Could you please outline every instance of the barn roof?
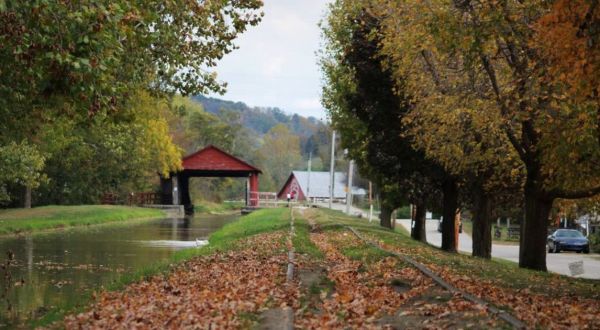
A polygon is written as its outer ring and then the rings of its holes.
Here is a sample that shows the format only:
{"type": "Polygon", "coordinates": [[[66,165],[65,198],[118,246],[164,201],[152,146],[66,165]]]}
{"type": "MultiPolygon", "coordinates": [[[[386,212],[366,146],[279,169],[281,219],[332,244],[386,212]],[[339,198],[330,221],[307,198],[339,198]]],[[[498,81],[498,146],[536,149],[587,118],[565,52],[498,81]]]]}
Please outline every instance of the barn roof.
{"type": "Polygon", "coordinates": [[[259,169],[236,157],[212,145],[207,146],[207,147],[189,155],[183,158],[182,165],[184,170],[216,171],[244,171],[262,173],[259,169]]]}
{"type": "MultiPolygon", "coordinates": [[[[328,198],[329,196],[330,173],[328,172],[310,171],[310,189],[307,189],[309,172],[307,171],[293,171],[289,177],[295,177],[303,192],[307,197],[328,198]]],[[[346,193],[344,189],[347,183],[346,174],[342,172],[334,172],[334,198],[346,198],[346,193]]],[[[354,195],[365,195],[365,190],[360,188],[354,187],[353,192],[354,195]]],[[[288,179],[285,185],[287,185],[290,180],[288,179]]],[[[284,186],[282,190],[286,187],[284,186]]]]}

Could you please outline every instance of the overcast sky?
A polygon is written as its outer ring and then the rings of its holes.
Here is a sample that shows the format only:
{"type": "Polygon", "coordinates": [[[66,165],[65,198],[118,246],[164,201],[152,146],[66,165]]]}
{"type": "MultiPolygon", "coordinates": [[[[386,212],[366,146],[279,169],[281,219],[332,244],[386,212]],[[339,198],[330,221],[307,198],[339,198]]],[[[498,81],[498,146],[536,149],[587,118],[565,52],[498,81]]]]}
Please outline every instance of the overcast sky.
{"type": "Polygon", "coordinates": [[[296,113],[306,116],[313,116],[319,119],[326,119],[325,113],[320,103],[321,77],[317,64],[316,52],[321,42],[318,24],[325,12],[328,0],[264,0],[263,10],[265,15],[257,27],[252,27],[237,39],[236,43],[239,47],[223,59],[217,68],[219,79],[228,83],[227,92],[224,96],[215,95],[211,96],[233,101],[240,101],[252,106],[265,106],[278,107],[288,113],[296,113]]]}

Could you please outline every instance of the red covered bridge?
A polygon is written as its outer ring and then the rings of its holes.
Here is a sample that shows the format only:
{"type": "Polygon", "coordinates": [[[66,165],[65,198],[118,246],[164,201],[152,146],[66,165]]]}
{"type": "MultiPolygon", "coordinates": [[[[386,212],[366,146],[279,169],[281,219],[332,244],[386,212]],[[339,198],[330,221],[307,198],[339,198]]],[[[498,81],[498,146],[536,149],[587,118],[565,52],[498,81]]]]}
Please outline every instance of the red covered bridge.
{"type": "Polygon", "coordinates": [[[183,158],[182,162],[183,170],[176,173],[171,173],[170,178],[161,178],[161,203],[168,205],[183,205],[187,214],[193,213],[193,207],[189,192],[189,179],[192,177],[243,177],[247,178],[246,193],[246,206],[257,206],[258,202],[257,198],[251,198],[251,196],[257,196],[258,190],[258,176],[262,171],[242,160],[216,147],[211,145],[183,158]]]}

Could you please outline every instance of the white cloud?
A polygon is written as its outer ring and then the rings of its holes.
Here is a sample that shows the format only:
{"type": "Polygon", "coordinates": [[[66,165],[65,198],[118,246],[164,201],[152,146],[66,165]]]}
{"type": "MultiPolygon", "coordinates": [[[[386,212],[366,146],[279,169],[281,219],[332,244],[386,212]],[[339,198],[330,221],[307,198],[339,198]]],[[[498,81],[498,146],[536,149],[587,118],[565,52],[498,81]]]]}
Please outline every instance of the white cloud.
{"type": "Polygon", "coordinates": [[[285,59],[282,57],[276,57],[271,59],[269,59],[271,60],[265,63],[264,62],[264,67],[263,69],[267,76],[273,77],[274,76],[280,75],[282,72],[283,67],[285,63],[285,59]]]}
{"type": "Polygon", "coordinates": [[[316,110],[321,108],[320,98],[316,97],[312,97],[314,98],[304,98],[295,100],[293,104],[293,107],[297,109],[304,110],[316,110]]]}
{"type": "Polygon", "coordinates": [[[240,36],[236,43],[240,48],[227,55],[219,64],[217,70],[220,79],[228,83],[228,92],[223,96],[218,97],[235,101],[241,101],[253,106],[276,106],[290,113],[296,112],[302,115],[324,118],[325,114],[319,102],[321,89],[320,75],[315,54],[320,44],[320,31],[318,26],[329,0],[265,0],[263,21],[240,36]]]}

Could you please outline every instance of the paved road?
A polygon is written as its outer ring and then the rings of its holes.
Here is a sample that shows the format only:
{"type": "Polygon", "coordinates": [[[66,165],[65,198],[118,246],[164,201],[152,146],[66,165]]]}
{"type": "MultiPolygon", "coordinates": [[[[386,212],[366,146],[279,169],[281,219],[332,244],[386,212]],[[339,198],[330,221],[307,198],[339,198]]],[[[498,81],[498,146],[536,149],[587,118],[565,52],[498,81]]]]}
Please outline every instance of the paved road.
{"type": "MultiPolygon", "coordinates": [[[[600,279],[600,254],[592,254],[586,255],[573,252],[562,252],[558,254],[547,254],[547,266],[549,271],[565,275],[571,275],[567,264],[577,261],[583,261],[584,265],[584,274],[579,277],[594,279],[600,279]]],[[[498,258],[509,260],[514,262],[518,262],[519,250],[519,245],[507,245],[493,244],[492,249],[492,256],[498,258]]],[[[441,246],[441,234],[437,230],[438,220],[427,220],[426,227],[428,243],[438,247],[441,246]]],[[[470,253],[472,252],[472,240],[470,236],[463,232],[459,237],[459,251],[470,253]]],[[[405,228],[410,231],[410,220],[397,220],[397,224],[401,224],[405,228]]]]}

